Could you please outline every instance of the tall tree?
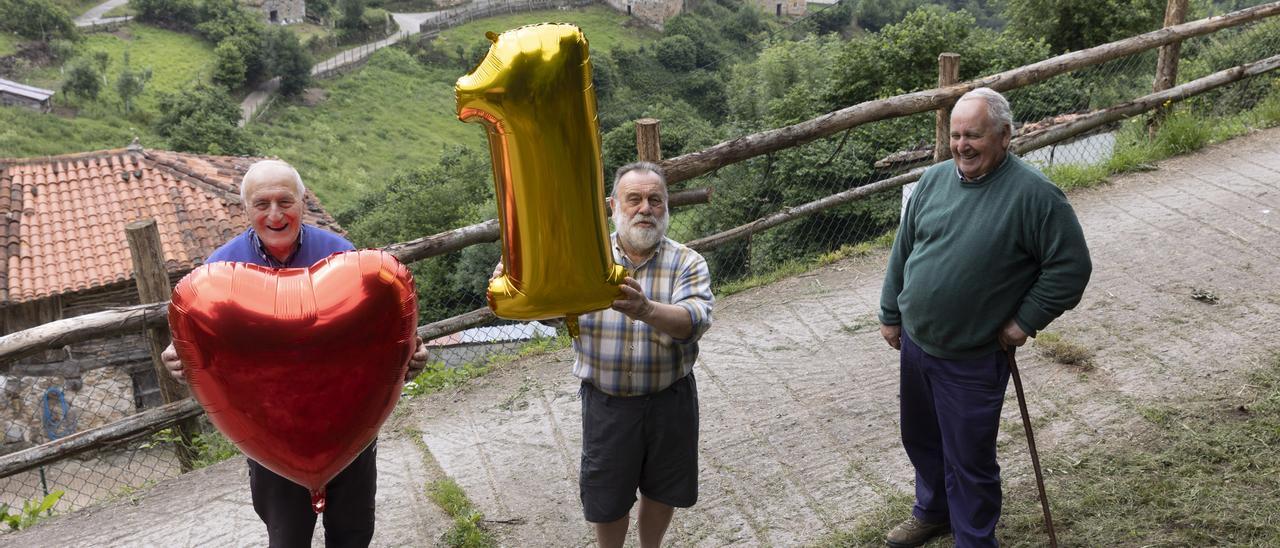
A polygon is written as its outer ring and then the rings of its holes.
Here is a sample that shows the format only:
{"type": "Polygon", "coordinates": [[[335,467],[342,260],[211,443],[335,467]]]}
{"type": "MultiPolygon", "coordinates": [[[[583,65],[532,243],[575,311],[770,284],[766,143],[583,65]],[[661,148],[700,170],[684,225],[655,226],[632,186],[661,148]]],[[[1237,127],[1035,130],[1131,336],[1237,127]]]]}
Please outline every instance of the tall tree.
{"type": "Polygon", "coordinates": [[[126,50],[123,57],[123,69],[116,82],[116,90],[122,100],[126,116],[132,112],[134,99],[143,93],[152,73],[150,68],[135,71],[130,65],[130,53],[126,50]]]}
{"type": "Polygon", "coordinates": [[[1162,23],[1166,0],[1004,0],[1004,14],[1008,22],[1008,30],[1023,38],[1042,39],[1048,43],[1054,52],[1076,51],[1129,36],[1158,29],[1162,23]]]}
{"type": "Polygon", "coordinates": [[[96,99],[102,86],[102,79],[90,61],[82,59],[72,64],[67,72],[62,85],[62,92],[69,96],[75,95],[81,98],[96,99]]]}

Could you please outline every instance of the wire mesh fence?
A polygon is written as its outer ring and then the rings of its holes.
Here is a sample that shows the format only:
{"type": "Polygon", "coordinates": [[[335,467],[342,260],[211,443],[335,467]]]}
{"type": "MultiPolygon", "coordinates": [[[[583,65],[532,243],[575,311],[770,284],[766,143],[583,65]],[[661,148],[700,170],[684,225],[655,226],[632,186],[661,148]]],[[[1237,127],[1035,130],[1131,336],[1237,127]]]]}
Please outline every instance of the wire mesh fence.
{"type": "MultiPolygon", "coordinates": [[[[108,425],[163,403],[143,333],[87,341],[14,363],[10,375],[0,376],[0,390],[5,398],[0,417],[4,435],[3,453],[10,453],[108,425]]],[[[181,471],[172,446],[156,442],[147,436],[72,457],[0,479],[0,504],[21,509],[25,503],[59,492],[64,493],[51,510],[56,513],[76,510],[97,502],[123,496],[161,480],[177,476],[181,471]]]]}
{"type": "MultiPolygon", "coordinates": [[[[672,191],[708,187],[716,189],[711,203],[677,208],[671,212],[670,238],[689,242],[825,196],[877,182],[932,160],[936,117],[929,112],[866,124],[829,137],[723,167],[711,173],[673,186],[672,191]]],[[[0,376],[4,402],[0,415],[5,454],[107,424],[159,404],[149,357],[138,353],[145,347],[141,333],[93,341],[16,364],[14,371],[49,372],[70,361],[77,369],[75,374],[0,376]]],[[[797,264],[839,254],[868,242],[883,242],[897,228],[903,193],[895,188],[746,237],[705,252],[717,288],[797,264]]],[[[125,442],[0,479],[0,503],[15,507],[57,491],[65,493],[51,511],[69,512],[97,502],[131,495],[134,491],[181,473],[171,436],[155,432],[125,442]]],[[[1007,94],[1014,109],[1015,123],[1023,133],[1150,93],[1157,55],[1151,50],[1059,76],[1007,94]]],[[[448,368],[483,366],[534,344],[543,349],[563,347],[563,331],[547,323],[498,322],[427,341],[432,360],[448,368]]],[[[1226,53],[1199,57],[1183,66],[1181,82],[1280,51],[1280,20],[1264,22],[1185,42],[1183,51],[1195,53],[1221,48],[1226,53]]],[[[497,243],[486,243],[414,264],[415,270],[444,269],[467,281],[469,290],[456,294],[421,321],[427,323],[445,320],[456,313],[485,307],[486,276],[501,254],[497,243]]],[[[1023,156],[1046,169],[1064,165],[1091,165],[1108,161],[1119,147],[1145,134],[1140,121],[1109,125],[1023,156]]],[[[1275,77],[1267,76],[1232,84],[1191,102],[1185,107],[1219,115],[1247,110],[1275,87],[1275,77]]]]}

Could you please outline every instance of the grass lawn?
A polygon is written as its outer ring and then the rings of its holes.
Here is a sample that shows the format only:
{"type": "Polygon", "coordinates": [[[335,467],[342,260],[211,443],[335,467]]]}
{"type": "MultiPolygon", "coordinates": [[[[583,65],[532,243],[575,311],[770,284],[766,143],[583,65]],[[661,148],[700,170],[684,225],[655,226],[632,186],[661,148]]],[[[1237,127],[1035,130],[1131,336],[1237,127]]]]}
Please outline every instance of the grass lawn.
{"type": "Polygon", "coordinates": [[[580,27],[589,41],[592,51],[608,51],[621,47],[632,48],[658,39],[660,34],[646,27],[629,27],[623,26],[631,17],[606,7],[593,5],[580,10],[567,11],[557,10],[535,11],[502,15],[474,21],[443,31],[436,41],[437,45],[461,43],[464,47],[483,40],[485,31],[503,32],[523,25],[546,22],[571,23],[580,27]]]}
{"type": "Polygon", "coordinates": [[[70,119],[51,114],[42,114],[24,108],[12,107],[0,107],[0,157],[25,157],[62,154],[124,147],[128,145],[134,136],[139,137],[144,147],[156,147],[162,141],[143,125],[125,119],[122,115],[116,114],[97,119],[86,117],[70,119]]]}
{"type": "Polygon", "coordinates": [[[318,83],[329,95],[325,101],[313,107],[296,104],[276,104],[271,106],[262,121],[248,126],[249,130],[260,137],[260,152],[292,162],[332,212],[348,207],[365,187],[377,188],[396,171],[435,162],[445,147],[457,144],[474,147],[485,147],[485,135],[481,126],[459,122],[456,117],[453,83],[460,74],[455,70],[425,68],[402,50],[389,48],[378,51],[364,68],[349,75],[318,83]]]}
{"type": "Polygon", "coordinates": [[[84,56],[100,50],[107,52],[111,59],[106,75],[112,89],[108,94],[109,100],[118,105],[120,101],[114,92],[114,83],[123,69],[123,56],[127,50],[130,55],[130,66],[135,70],[151,68],[153,78],[147,83],[146,90],[138,100],[138,105],[145,110],[155,110],[160,92],[174,92],[185,88],[196,81],[208,81],[214,64],[213,46],[193,35],[174,32],[140,24],[131,24],[120,32],[88,34],[81,48],[84,56]]]}
{"type": "MultiPolygon", "coordinates": [[[[133,23],[118,32],[88,34],[78,47],[79,55],[88,56],[97,51],[106,51],[111,59],[106,75],[108,83],[96,100],[72,100],[60,93],[54,96],[55,105],[63,106],[69,103],[80,109],[74,120],[52,115],[38,115],[22,109],[0,108],[0,156],[20,156],[69,153],[126,146],[135,134],[140,137],[144,147],[161,147],[164,143],[150,130],[149,121],[156,115],[159,93],[177,91],[198,80],[207,80],[214,61],[211,46],[194,36],[133,23]],[[135,69],[151,68],[153,76],[134,105],[142,111],[129,119],[124,117],[122,104],[115,90],[115,82],[123,67],[123,54],[130,51],[131,67],[135,69]]],[[[26,74],[22,82],[58,91],[61,85],[60,67],[45,67],[26,74]]]]}
{"type": "MultiPolygon", "coordinates": [[[[77,47],[77,56],[89,57],[96,51],[106,51],[111,59],[106,75],[108,84],[96,103],[109,103],[118,109],[120,102],[114,90],[115,82],[122,70],[124,51],[130,52],[130,66],[135,70],[151,68],[152,77],[138,101],[141,108],[154,110],[159,92],[170,92],[180,90],[197,81],[208,81],[214,62],[213,47],[195,36],[134,23],[112,33],[94,33],[85,35],[85,39],[77,47]]],[[[55,90],[60,88],[62,77],[60,67],[44,67],[27,74],[28,84],[55,90]]],[[[86,104],[81,106],[91,110],[100,105],[86,104]]]]}
{"type": "Polygon", "coordinates": [[[17,49],[17,44],[22,40],[14,34],[5,32],[0,32],[0,56],[7,56],[16,53],[17,49]]]}

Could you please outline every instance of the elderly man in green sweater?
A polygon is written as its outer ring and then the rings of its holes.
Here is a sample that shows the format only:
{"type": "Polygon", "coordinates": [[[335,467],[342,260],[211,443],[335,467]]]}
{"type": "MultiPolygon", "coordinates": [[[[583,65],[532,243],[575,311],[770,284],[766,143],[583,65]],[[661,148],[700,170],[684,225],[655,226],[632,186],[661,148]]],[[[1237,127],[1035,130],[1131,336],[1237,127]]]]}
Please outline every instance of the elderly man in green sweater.
{"type": "Polygon", "coordinates": [[[1009,374],[1007,353],[1079,302],[1091,274],[1091,262],[1081,227],[1065,195],[1038,170],[1007,151],[1013,134],[1011,112],[1006,98],[990,88],[978,88],[961,97],[952,112],[950,146],[954,160],[935,165],[926,172],[908,202],[892,250],[881,295],[881,335],[900,355],[900,410],[903,445],[916,471],[913,515],[886,535],[889,547],[915,547],[951,529],[958,547],[997,546],[994,531],[1001,509],[1001,488],[996,452],[996,435],[1009,374]]]}

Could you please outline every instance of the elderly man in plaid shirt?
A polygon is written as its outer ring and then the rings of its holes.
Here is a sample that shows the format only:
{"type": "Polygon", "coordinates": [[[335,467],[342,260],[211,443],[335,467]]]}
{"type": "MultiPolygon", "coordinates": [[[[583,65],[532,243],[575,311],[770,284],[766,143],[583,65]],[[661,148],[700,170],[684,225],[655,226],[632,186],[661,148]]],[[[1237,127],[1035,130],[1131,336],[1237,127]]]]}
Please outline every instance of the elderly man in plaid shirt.
{"type": "Polygon", "coordinates": [[[609,202],[616,230],[612,237],[615,260],[633,273],[620,288],[623,296],[606,310],[581,316],[573,373],[582,380],[583,443],[580,478],[580,494],[586,520],[594,524],[598,543],[603,548],[621,547],[626,539],[631,508],[640,492],[638,520],[640,546],[659,547],[676,507],[689,508],[697,499],[697,444],[699,419],[696,386],[692,369],[698,355],[698,340],[711,325],[713,300],[707,264],[700,254],[664,236],[669,223],[666,180],[660,166],[641,161],[619,168],[609,202]]]}

